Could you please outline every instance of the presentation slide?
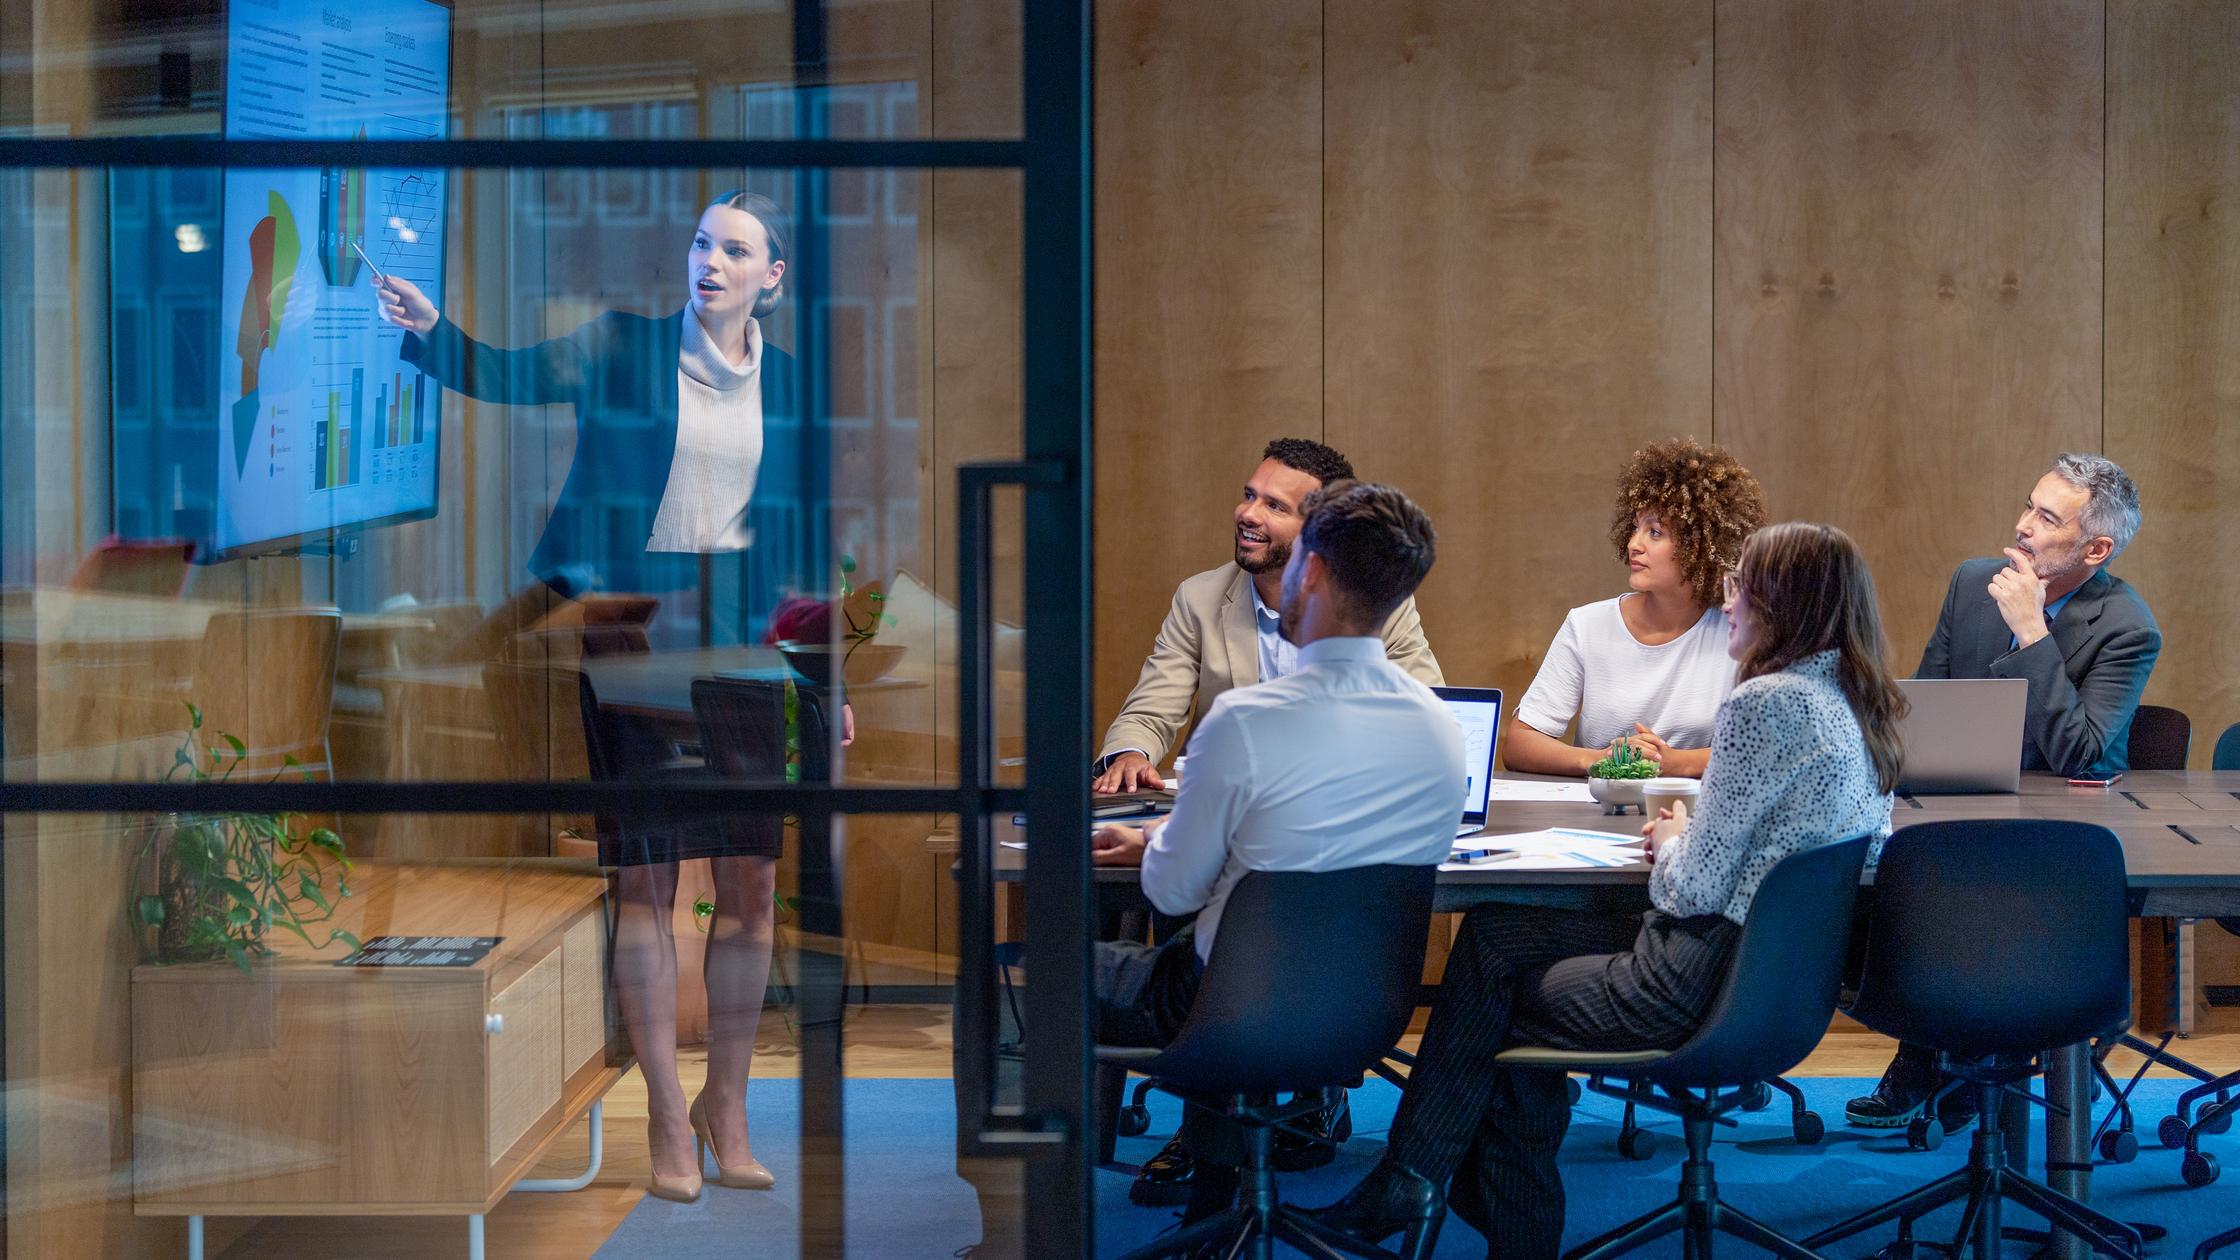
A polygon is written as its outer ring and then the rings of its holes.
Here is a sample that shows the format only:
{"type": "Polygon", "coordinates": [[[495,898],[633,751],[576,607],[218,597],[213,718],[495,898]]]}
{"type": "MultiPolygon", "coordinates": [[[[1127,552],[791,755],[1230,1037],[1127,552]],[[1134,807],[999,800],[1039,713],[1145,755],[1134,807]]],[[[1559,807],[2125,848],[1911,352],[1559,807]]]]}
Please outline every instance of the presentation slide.
{"type": "MultiPolygon", "coordinates": [[[[336,167],[323,170],[227,170],[223,187],[222,341],[232,354],[220,358],[217,547],[231,553],[355,524],[432,514],[436,504],[440,390],[399,359],[402,331],[379,320],[374,290],[376,272],[409,278],[440,307],[446,170],[336,167]]],[[[225,116],[228,138],[438,139],[446,134],[451,10],[428,0],[231,0],[225,116]]]]}

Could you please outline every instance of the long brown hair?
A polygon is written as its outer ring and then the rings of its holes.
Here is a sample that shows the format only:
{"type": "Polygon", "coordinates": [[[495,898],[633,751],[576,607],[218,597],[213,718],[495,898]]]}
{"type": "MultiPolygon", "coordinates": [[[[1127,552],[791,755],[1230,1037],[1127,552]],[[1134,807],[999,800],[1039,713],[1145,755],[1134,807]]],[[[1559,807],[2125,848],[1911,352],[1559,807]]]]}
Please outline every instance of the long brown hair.
{"type": "Polygon", "coordinates": [[[1875,582],[1861,552],[1849,536],[1833,525],[1789,521],[1760,529],[1743,546],[1736,578],[1757,638],[1738,667],[1738,679],[1746,680],[1783,669],[1830,648],[1839,652],[1837,677],[1858,722],[1883,792],[1895,789],[1903,756],[1897,726],[1908,705],[1886,667],[1887,645],[1880,620],[1875,582]]]}

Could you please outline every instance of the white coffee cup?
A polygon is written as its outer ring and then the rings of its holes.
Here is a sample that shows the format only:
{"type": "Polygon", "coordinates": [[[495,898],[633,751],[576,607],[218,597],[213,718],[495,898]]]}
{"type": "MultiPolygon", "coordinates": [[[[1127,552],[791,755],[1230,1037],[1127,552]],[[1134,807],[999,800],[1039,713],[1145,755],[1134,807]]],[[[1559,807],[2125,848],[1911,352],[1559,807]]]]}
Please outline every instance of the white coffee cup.
{"type": "Polygon", "coordinates": [[[1642,788],[1643,815],[1652,821],[1658,817],[1661,810],[1684,806],[1691,815],[1696,811],[1702,787],[1699,780],[1682,777],[1659,777],[1644,781],[1642,788]]]}
{"type": "Polygon", "coordinates": [[[1178,786],[1184,771],[1184,767],[1187,759],[1186,755],[1178,754],[1173,758],[1172,773],[1168,781],[1169,787],[1178,786]]]}

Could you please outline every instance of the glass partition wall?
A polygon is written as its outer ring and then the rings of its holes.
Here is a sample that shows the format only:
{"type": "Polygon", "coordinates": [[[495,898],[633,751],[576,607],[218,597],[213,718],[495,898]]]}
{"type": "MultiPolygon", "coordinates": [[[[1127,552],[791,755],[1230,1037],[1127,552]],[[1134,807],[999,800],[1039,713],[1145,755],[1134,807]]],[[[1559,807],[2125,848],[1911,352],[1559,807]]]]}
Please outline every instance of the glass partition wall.
{"type": "Polygon", "coordinates": [[[1088,1253],[1087,856],[1048,845],[1030,879],[990,827],[1079,833],[1088,754],[1086,6],[485,4],[114,1],[69,14],[9,0],[0,42],[0,815],[4,828],[5,1252],[24,1256],[434,1254],[614,1257],[742,1249],[780,1255],[1088,1253]],[[1026,941],[1028,1051],[994,987],[997,930],[1026,941]]]}

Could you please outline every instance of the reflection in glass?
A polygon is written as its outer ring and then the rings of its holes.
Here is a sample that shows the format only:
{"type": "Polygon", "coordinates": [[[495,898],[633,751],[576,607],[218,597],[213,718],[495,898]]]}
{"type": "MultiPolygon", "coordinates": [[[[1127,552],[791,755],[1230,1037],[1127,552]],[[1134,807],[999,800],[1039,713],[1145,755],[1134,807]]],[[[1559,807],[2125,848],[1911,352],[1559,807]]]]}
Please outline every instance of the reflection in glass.
{"type": "MultiPolygon", "coordinates": [[[[449,171],[440,289],[382,254],[321,246],[322,223],[340,213],[346,245],[359,167],[261,174],[292,187],[293,268],[271,205],[229,236],[225,174],[155,170],[0,175],[0,190],[24,209],[0,235],[0,408],[0,671],[7,779],[163,781],[194,718],[237,778],[664,783],[707,774],[766,780],[934,783],[954,776],[957,627],[948,494],[957,462],[1016,454],[1017,321],[975,317],[948,396],[955,421],[935,446],[931,387],[932,181],[915,172],[449,171]],[[456,330],[450,359],[407,360],[405,329],[383,324],[393,362],[352,364],[309,395],[306,458],[284,462],[270,416],[243,456],[230,416],[251,345],[263,402],[291,356],[346,317],[371,326],[381,274],[417,290],[456,330]],[[766,407],[753,472],[735,506],[660,523],[680,462],[655,406],[617,382],[637,378],[679,407],[685,387],[775,371],[790,356],[792,405],[766,407]],[[693,246],[709,202],[734,184],[769,197],[756,222],[784,298],[753,318],[761,351],[686,369],[691,305],[761,287],[734,275],[735,220],[693,246]],[[278,511],[221,486],[254,466],[257,437],[314,530],[270,530],[241,550],[219,537],[226,505],[278,511]],[[435,461],[430,515],[305,507],[372,482],[389,450],[418,448],[435,461]],[[271,219],[261,305],[228,255],[271,219]],[[615,351],[614,328],[672,322],[675,340],[615,351]],[[75,231],[99,265],[61,247],[75,231]]],[[[793,1073],[808,1045],[795,1005],[818,987],[847,995],[848,1070],[945,1076],[954,938],[953,830],[935,815],[854,817],[810,846],[834,875],[835,919],[805,931],[803,835],[791,820],[383,814],[306,818],[294,839],[331,827],[357,868],[334,920],[356,935],[505,935],[479,997],[401,996],[387,980],[328,1010],[271,1003],[244,1017],[221,958],[201,988],[167,974],[163,1019],[206,1041],[136,1066],[135,905],[148,895],[180,932],[234,906],[178,891],[179,818],[8,817],[12,941],[43,923],[109,925],[114,936],[9,996],[40,1017],[8,1023],[18,1098],[93,1098],[146,1065],[149,1112],[56,1108],[43,1116],[50,1159],[10,1167],[27,1195],[148,1171],[148,1211],[225,1217],[214,1202],[321,1205],[300,1221],[273,1214],[223,1254],[331,1253],[334,1212],[367,1211],[393,1189],[295,1119],[207,1128],[184,1097],[199,1072],[227,1080],[244,1112],[263,1102],[297,1023],[457,1038],[460,1055],[520,1051],[482,1026],[520,983],[569,985],[570,967],[538,972],[551,932],[522,917],[563,890],[600,908],[598,1006],[562,999],[563,1025],[595,1011],[599,1068],[618,1073],[605,1181],[639,1190],[692,1168],[696,1095],[716,1154],[701,1176],[760,1159],[788,1191],[811,1192],[793,1073]],[[68,1017],[76,986],[100,992],[91,1024],[68,1017]],[[85,1063],[88,1082],[31,1064],[85,1063]]],[[[460,1146],[390,1170],[415,1194],[489,1153],[475,1177],[565,1179],[583,1166],[584,1029],[563,1030],[548,1075],[567,1115],[546,1109],[511,1139],[450,1132],[460,1146]]],[[[1017,179],[954,172],[945,187],[975,208],[954,265],[1000,288],[1016,274],[1017,179]]],[[[702,126],[697,105],[540,107],[527,133],[686,135],[702,126]]],[[[917,128],[917,87],[881,81],[818,94],[833,129],[917,128]]],[[[1004,624],[996,646],[1006,776],[1018,773],[1021,631],[1004,624]]],[[[793,128],[791,89],[742,83],[722,110],[744,128],[793,128]]],[[[333,970],[312,943],[266,929],[286,989],[333,970]]],[[[919,1093],[943,1110],[908,1133],[911,1154],[950,1167],[945,1080],[919,1093]]],[[[969,1189],[953,1182],[938,1230],[952,1251],[981,1232],[969,1189]]],[[[178,1247],[177,1222],[135,1215],[130,1191],[108,1203],[156,1252],[178,1247]]],[[[390,1228],[451,1251],[457,1221],[397,1219],[390,1228]]],[[[429,1087],[486,1088],[467,1058],[429,1087]]],[[[1016,564],[997,577],[1003,617],[1018,621],[1016,564]]],[[[443,1095],[486,1123],[494,1101],[443,1095]]],[[[999,516],[1015,539],[1019,504],[1007,491],[999,516]]],[[[887,1096],[850,1090],[850,1114],[887,1096]]],[[[878,1201],[855,1196],[848,1230],[878,1201]]]]}

